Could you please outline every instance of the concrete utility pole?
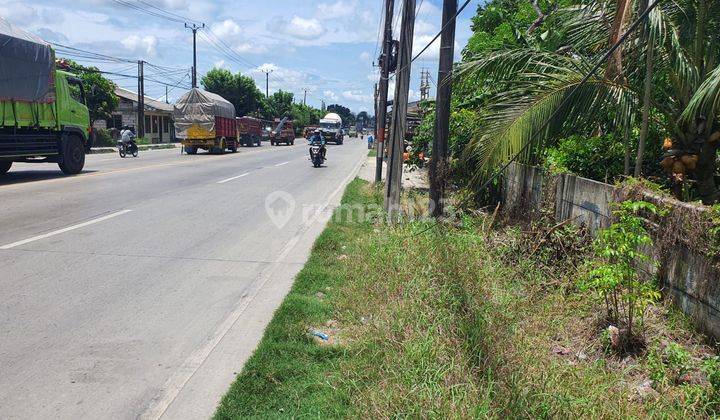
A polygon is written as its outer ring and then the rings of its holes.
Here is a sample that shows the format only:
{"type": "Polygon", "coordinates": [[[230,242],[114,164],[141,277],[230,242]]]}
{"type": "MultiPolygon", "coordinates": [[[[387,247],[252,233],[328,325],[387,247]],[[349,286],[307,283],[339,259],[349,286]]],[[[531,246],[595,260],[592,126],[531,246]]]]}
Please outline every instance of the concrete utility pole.
{"type": "Polygon", "coordinates": [[[389,154],[386,181],[384,205],[392,222],[400,217],[400,195],[401,191],[404,145],[404,139],[407,129],[407,118],[408,96],[411,72],[411,57],[413,44],[416,0],[404,0],[399,48],[398,53],[398,64],[396,75],[396,86],[393,103],[393,109],[391,121],[389,154]]]}
{"type": "Polygon", "coordinates": [[[137,124],[137,135],[139,139],[145,136],[145,127],[144,104],[144,61],[140,60],[138,62],[138,95],[137,124]]]}
{"type": "Polygon", "coordinates": [[[303,105],[306,106],[307,93],[307,89],[304,89],[304,94],[303,105]]]}
{"type": "Polygon", "coordinates": [[[192,88],[198,88],[197,81],[197,53],[196,44],[197,30],[199,29],[206,28],[204,23],[200,26],[195,24],[189,25],[185,22],[185,28],[191,29],[193,34],[193,57],[192,80],[192,88]]]}
{"type": "Polygon", "coordinates": [[[436,101],[436,118],[434,130],[432,156],[429,169],[430,191],[430,210],[434,217],[441,217],[444,211],[443,202],[445,196],[446,182],[448,170],[448,146],[451,97],[451,75],[454,58],[454,50],[457,7],[457,0],[444,0],[443,5],[442,26],[443,30],[441,35],[439,64],[436,101]]]}
{"type": "Polygon", "coordinates": [[[266,98],[269,98],[269,74],[273,72],[273,71],[274,70],[267,68],[263,70],[261,70],[266,76],[266,98]]]}
{"type": "Polygon", "coordinates": [[[394,6],[394,0],[385,0],[385,19],[382,52],[381,56],[379,60],[381,69],[378,91],[378,96],[376,118],[376,131],[375,135],[376,147],[376,165],[375,182],[378,183],[382,180],[382,168],[384,157],[385,134],[387,115],[387,101],[389,81],[389,72],[390,58],[392,46],[392,33],[394,6]]]}

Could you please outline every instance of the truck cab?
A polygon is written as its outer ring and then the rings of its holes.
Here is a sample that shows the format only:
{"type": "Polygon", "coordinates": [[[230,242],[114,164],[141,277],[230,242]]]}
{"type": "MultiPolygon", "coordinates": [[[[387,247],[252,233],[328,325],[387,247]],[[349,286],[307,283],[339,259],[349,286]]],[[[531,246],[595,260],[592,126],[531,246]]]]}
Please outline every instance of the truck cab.
{"type": "Polygon", "coordinates": [[[14,162],[45,162],[58,163],[62,171],[67,174],[76,174],[82,171],[87,153],[92,145],[90,120],[82,81],[71,73],[57,70],[54,75],[54,101],[48,103],[38,102],[0,101],[0,112],[5,118],[0,129],[0,174],[7,172],[14,162]]]}

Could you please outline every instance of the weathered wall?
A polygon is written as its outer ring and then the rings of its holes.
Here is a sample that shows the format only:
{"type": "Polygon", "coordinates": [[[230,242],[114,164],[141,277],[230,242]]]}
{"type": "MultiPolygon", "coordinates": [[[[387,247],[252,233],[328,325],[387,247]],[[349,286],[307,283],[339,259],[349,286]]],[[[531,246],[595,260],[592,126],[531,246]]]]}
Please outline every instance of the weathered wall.
{"type": "MultiPolygon", "coordinates": [[[[512,163],[504,174],[501,197],[505,211],[512,215],[528,217],[538,217],[542,211],[553,214],[557,222],[572,219],[572,223],[585,226],[593,233],[611,223],[611,203],[625,196],[617,187],[603,183],[568,174],[552,175],[539,168],[512,163]]],[[[705,251],[680,240],[668,240],[667,237],[679,238],[695,235],[690,232],[685,236],[676,231],[689,223],[679,225],[660,226],[656,231],[673,234],[654,238],[653,258],[659,263],[658,274],[663,285],[663,293],[693,319],[699,329],[720,340],[720,273],[711,258],[706,255],[705,251]]],[[[647,193],[642,199],[655,202],[683,214],[689,214],[697,219],[708,209],[647,193]]]]}

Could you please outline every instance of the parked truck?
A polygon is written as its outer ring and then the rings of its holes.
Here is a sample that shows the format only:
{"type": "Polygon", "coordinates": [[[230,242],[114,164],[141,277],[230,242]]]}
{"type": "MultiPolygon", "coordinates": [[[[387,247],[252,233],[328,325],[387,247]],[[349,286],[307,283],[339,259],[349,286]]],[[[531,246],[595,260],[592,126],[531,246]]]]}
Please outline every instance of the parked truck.
{"type": "Polygon", "coordinates": [[[81,80],[70,73],[56,68],[54,51],[48,43],[0,18],[0,45],[2,49],[0,60],[0,175],[7,173],[14,162],[42,162],[57,163],[64,174],[79,174],[84,167],[85,155],[92,145],[90,119],[81,80]]]}
{"type": "Polygon", "coordinates": [[[324,138],[326,142],[333,142],[339,145],[343,144],[342,118],[338,114],[334,113],[328,113],[325,117],[320,120],[320,126],[321,134],[324,138]]]}
{"type": "Polygon", "coordinates": [[[194,88],[182,96],[175,105],[173,115],[176,135],[180,140],[186,153],[192,155],[197,154],[199,149],[206,150],[212,153],[223,153],[227,150],[236,153],[238,146],[238,131],[234,106],[220,95],[194,88]]]}
{"type": "Polygon", "coordinates": [[[262,133],[263,129],[262,121],[256,118],[248,117],[237,117],[237,126],[238,132],[237,134],[240,146],[261,146],[262,133]]]}

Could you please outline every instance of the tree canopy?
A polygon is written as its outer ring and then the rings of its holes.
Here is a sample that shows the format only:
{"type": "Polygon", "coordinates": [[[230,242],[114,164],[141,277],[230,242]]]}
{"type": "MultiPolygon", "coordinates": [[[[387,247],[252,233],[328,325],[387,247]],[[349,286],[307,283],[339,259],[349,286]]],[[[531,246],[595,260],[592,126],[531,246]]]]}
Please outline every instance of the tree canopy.
{"type": "Polygon", "coordinates": [[[70,71],[78,76],[82,81],[85,92],[91,123],[98,120],[109,119],[112,112],[116,109],[119,104],[119,100],[115,93],[116,84],[104,77],[98,68],[94,67],[85,67],[71,60],[63,60],[69,67],[70,71]]]}
{"type": "Polygon", "coordinates": [[[355,125],[355,116],[350,109],[346,107],[339,104],[332,104],[327,107],[327,113],[336,113],[343,119],[343,124],[350,125],[355,125]]]}
{"type": "Polygon", "coordinates": [[[234,105],[238,116],[244,116],[256,112],[262,108],[263,95],[257,87],[254,80],[250,77],[239,73],[233,75],[229,70],[224,69],[214,68],[201,78],[201,82],[205,90],[222,96],[234,105]]]}

